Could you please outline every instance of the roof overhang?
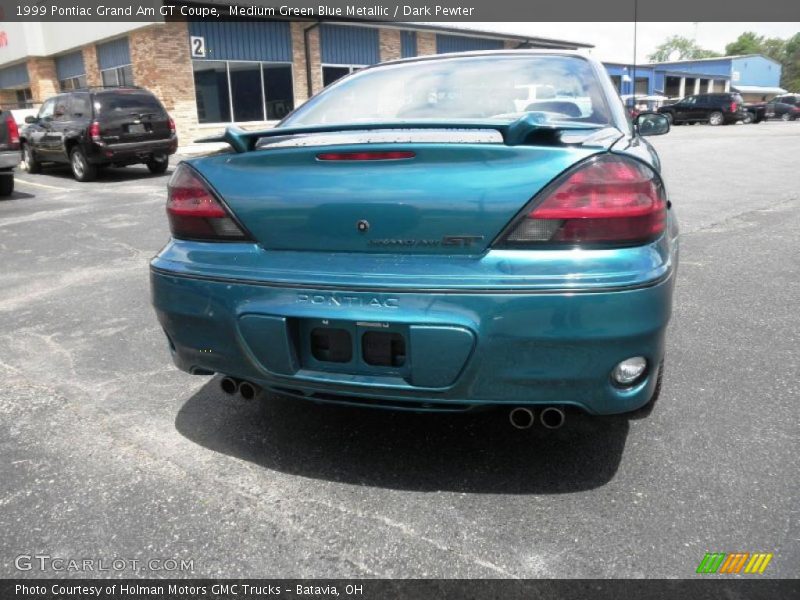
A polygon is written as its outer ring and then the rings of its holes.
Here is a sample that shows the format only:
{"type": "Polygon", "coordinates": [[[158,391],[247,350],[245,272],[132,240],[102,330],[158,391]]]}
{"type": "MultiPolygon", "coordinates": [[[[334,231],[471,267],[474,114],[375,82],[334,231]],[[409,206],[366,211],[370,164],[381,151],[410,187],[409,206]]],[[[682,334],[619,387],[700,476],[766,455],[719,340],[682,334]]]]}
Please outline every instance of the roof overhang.
{"type": "Polygon", "coordinates": [[[733,85],[732,88],[740,93],[755,94],[775,94],[775,95],[788,93],[786,92],[788,91],[780,87],[764,86],[733,85]]]}

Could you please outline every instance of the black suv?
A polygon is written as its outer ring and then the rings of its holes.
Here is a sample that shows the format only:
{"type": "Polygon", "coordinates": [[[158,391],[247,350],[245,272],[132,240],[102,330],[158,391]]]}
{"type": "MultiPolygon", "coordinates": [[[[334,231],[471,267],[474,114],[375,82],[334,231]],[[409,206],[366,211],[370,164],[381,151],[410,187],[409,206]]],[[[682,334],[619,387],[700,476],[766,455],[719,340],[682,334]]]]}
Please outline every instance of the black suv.
{"type": "Polygon", "coordinates": [[[741,95],[737,93],[710,93],[688,96],[674,104],[660,107],[658,111],[668,117],[673,124],[687,123],[706,122],[713,125],[731,124],[745,119],[747,115],[741,95]]]}
{"type": "Polygon", "coordinates": [[[21,131],[20,140],[24,165],[30,173],[37,173],[44,162],[69,163],[77,181],[89,181],[95,178],[100,168],[111,165],[122,166],[139,163],[145,163],[152,173],[164,173],[169,165],[169,155],[177,151],[177,139],[174,123],[159,100],[147,90],[135,87],[118,87],[114,88],[90,88],[71,91],[46,100],[41,107],[37,117],[26,117],[27,126],[21,131]]]}
{"type": "Polygon", "coordinates": [[[784,121],[792,121],[800,118],[800,95],[796,94],[786,94],[788,95],[779,96],[766,103],[767,110],[766,111],[768,118],[780,119],[784,121]]]}

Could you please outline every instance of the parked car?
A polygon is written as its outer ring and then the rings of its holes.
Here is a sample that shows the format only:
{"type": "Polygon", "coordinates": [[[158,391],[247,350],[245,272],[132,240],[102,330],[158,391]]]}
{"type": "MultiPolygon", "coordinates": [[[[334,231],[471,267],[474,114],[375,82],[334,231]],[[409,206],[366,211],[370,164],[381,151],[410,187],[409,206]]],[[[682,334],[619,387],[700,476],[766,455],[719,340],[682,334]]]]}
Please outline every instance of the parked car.
{"type": "Polygon", "coordinates": [[[0,196],[8,196],[12,194],[14,189],[14,182],[13,169],[20,163],[20,140],[18,127],[13,115],[9,110],[2,110],[0,113],[0,196]]]}
{"type": "Polygon", "coordinates": [[[61,94],[44,101],[36,117],[26,117],[27,124],[21,135],[23,162],[28,172],[37,173],[44,162],[69,163],[77,181],[89,181],[95,178],[100,169],[107,166],[124,166],[144,162],[152,173],[164,173],[168,166],[169,156],[177,151],[177,137],[174,123],[159,100],[147,90],[135,87],[81,89],[61,94]]]}
{"type": "Polygon", "coordinates": [[[675,124],[705,122],[714,125],[730,124],[746,119],[746,112],[743,99],[739,93],[713,93],[688,96],[674,104],[660,107],[657,111],[664,114],[675,124]]]}
{"type": "Polygon", "coordinates": [[[767,105],[763,102],[758,103],[748,103],[744,105],[745,111],[745,115],[743,119],[743,123],[748,124],[754,124],[764,122],[767,118],[767,105]]]}
{"type": "Polygon", "coordinates": [[[577,53],[516,50],[419,57],[367,67],[330,85],[272,129],[250,133],[234,127],[207,142],[228,141],[234,152],[186,160],[178,165],[168,184],[167,213],[173,238],[151,262],[152,300],[176,365],[191,374],[220,374],[223,391],[251,399],[263,388],[298,399],[418,411],[458,411],[491,405],[505,407],[515,427],[531,426],[535,408],[544,427],[561,426],[567,406],[597,414],[625,413],[649,404],[658,394],[678,256],[677,224],[662,181],[657,153],[644,136],[667,133],[670,124],[662,114],[644,113],[632,124],[602,63],[577,53]],[[516,84],[551,84],[592,102],[589,116],[572,116],[559,112],[515,113],[516,84]]]}
{"type": "Polygon", "coordinates": [[[800,94],[786,94],[788,95],[779,96],[766,103],[766,114],[767,118],[778,119],[785,121],[792,121],[800,118],[800,94]]]}
{"type": "Polygon", "coordinates": [[[655,112],[662,106],[669,101],[668,97],[661,95],[635,95],[628,94],[620,96],[629,113],[630,117],[634,120],[640,113],[647,112],[655,112]]]}

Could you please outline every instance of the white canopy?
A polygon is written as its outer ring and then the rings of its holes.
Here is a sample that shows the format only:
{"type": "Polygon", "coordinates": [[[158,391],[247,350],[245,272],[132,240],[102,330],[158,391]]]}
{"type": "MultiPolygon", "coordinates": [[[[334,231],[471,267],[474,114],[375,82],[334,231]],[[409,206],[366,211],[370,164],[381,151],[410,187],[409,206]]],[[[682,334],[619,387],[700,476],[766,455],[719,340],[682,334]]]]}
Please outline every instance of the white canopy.
{"type": "Polygon", "coordinates": [[[732,88],[741,93],[753,94],[776,95],[787,93],[787,90],[779,87],[761,86],[733,85],[732,88]]]}

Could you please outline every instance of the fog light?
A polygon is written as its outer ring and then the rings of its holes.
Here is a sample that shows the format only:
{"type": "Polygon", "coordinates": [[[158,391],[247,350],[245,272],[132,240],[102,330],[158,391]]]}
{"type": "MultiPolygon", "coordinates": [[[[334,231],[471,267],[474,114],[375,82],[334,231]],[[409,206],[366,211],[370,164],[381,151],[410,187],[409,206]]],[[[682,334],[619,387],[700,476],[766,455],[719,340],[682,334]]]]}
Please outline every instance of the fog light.
{"type": "Polygon", "coordinates": [[[648,363],[645,358],[640,356],[636,356],[625,360],[616,365],[612,373],[612,377],[616,384],[627,386],[635,382],[644,372],[648,363]]]}

